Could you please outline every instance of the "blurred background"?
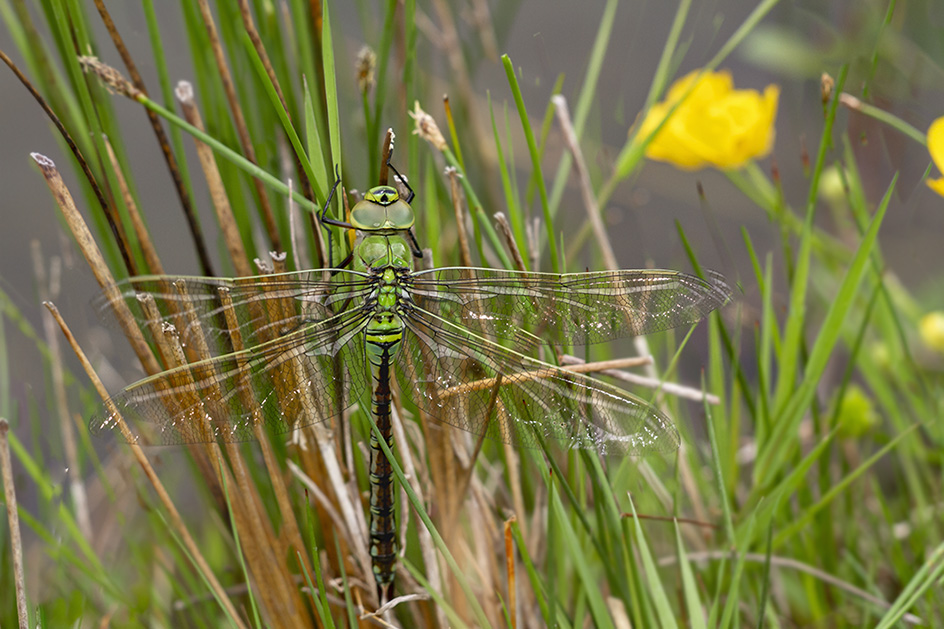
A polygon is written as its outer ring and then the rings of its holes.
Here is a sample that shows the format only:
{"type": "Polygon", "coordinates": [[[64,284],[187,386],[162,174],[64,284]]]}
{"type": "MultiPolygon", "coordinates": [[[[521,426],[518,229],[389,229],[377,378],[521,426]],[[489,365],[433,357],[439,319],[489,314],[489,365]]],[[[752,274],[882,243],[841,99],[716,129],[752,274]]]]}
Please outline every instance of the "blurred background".
{"type": "MultiPolygon", "coordinates": [[[[845,91],[887,111],[922,132],[944,112],[944,14],[936,0],[896,1],[892,18],[886,23],[888,4],[877,0],[805,1],[781,2],[720,67],[731,72],[737,88],[761,90],[773,83],[781,87],[775,146],[760,168],[779,177],[786,203],[804,213],[810,165],[818,149],[825,116],[820,89],[822,73],[837,75],[844,63],[850,68],[845,91]]],[[[11,304],[0,333],[8,348],[11,390],[0,392],[0,412],[10,414],[14,430],[25,439],[32,430],[22,421],[28,408],[44,421],[48,418],[43,362],[26,329],[43,329],[33,252],[62,257],[61,288],[54,301],[103,372],[109,390],[116,391],[141,376],[122,340],[101,328],[88,304],[99,288],[62,228],[51,196],[29,153],[40,152],[57,162],[84,215],[88,216],[88,200],[57,135],[40,108],[6,67],[0,69],[0,287],[11,304]]],[[[519,2],[452,2],[456,15],[471,91],[455,92],[457,70],[443,47],[435,3],[421,6],[418,76],[420,104],[446,128],[441,99],[445,92],[467,122],[461,132],[468,143],[478,134],[491,138],[490,105],[504,134],[506,110],[519,182],[525,182],[532,168],[499,54],[509,54],[535,127],[539,127],[555,82],[563,76],[562,92],[573,110],[604,10],[604,3],[530,0],[519,2]],[[492,28],[476,29],[476,20],[490,21],[492,28]]],[[[621,268],[690,268],[675,226],[680,223],[704,266],[717,269],[738,285],[744,327],[750,327],[762,303],[741,232],[746,229],[761,257],[781,246],[781,230],[722,173],[711,169],[690,173],[651,160],[634,176],[620,184],[603,212],[621,268]]],[[[899,179],[879,236],[888,274],[900,280],[923,310],[944,309],[944,201],[922,182],[931,160],[925,147],[873,118],[840,108],[833,137],[845,132],[852,142],[870,207],[875,207],[897,173],[899,179]]],[[[644,104],[676,10],[675,2],[627,1],[619,5],[582,147],[593,172],[609,172],[644,104]]],[[[113,104],[120,121],[142,209],[168,273],[192,275],[201,272],[170,179],[140,106],[116,95],[113,104]]],[[[677,78],[704,65],[754,8],[751,2],[721,0],[696,3],[682,33],[677,78]]],[[[333,3],[336,61],[342,102],[357,102],[355,62],[362,45],[376,46],[384,19],[375,2],[333,3]]],[[[111,3],[112,15],[153,94],[157,86],[144,17],[136,3],[111,3]]],[[[191,52],[178,5],[159,3],[159,18],[171,76],[176,80],[192,79],[191,52]]],[[[368,189],[363,122],[341,109],[346,186],[368,189]]],[[[830,209],[842,202],[842,182],[824,173],[816,225],[854,247],[861,236],[830,209]]],[[[467,165],[467,175],[491,213],[505,210],[495,156],[484,151],[467,165]]],[[[217,272],[227,269],[199,165],[189,138],[186,143],[200,218],[217,272]]],[[[558,229],[565,241],[586,217],[575,178],[571,178],[562,200],[558,229]]],[[[385,103],[381,127],[393,126],[401,140],[413,131],[404,112],[413,103],[385,103]]],[[[550,178],[564,149],[556,121],[550,129],[543,170],[550,178]]],[[[109,65],[122,65],[98,19],[90,23],[102,48],[96,53],[109,65]]],[[[785,270],[775,267],[774,311],[782,317],[787,305],[785,270]]],[[[7,29],[0,27],[0,47],[25,69],[7,29]]],[[[404,149],[394,158],[398,169],[418,181],[404,149]]],[[[682,379],[697,385],[700,363],[681,368],[682,379]]],[[[707,333],[701,329],[687,351],[697,354],[707,333]]],[[[64,352],[71,371],[83,378],[70,352],[64,352]]],[[[11,4],[0,0],[0,17],[10,16],[11,4]]],[[[278,211],[284,211],[284,198],[272,195],[278,211]]],[[[24,9],[38,17],[41,9],[28,3],[24,9]]],[[[841,146],[829,154],[837,162],[841,146]]],[[[531,215],[541,215],[536,202],[531,215]]]]}
{"type": "MultiPolygon", "coordinates": [[[[869,99],[923,131],[941,112],[942,68],[932,60],[941,56],[943,16],[932,1],[897,2],[893,23],[875,40],[885,15],[884,2],[781,2],[722,67],[733,73],[736,87],[761,90],[771,82],[782,86],[775,148],[763,168],[778,167],[787,201],[801,208],[805,200],[792,191],[805,191],[804,159],[816,152],[823,119],[819,85],[821,72],[836,75],[842,62],[851,64],[847,91],[857,96],[867,83],[869,99]]],[[[605,211],[622,268],[686,266],[673,223],[680,221],[706,264],[742,281],[749,262],[739,235],[742,225],[759,245],[774,245],[778,231],[721,173],[708,169],[693,176],[666,164],[649,162],[636,179],[621,184],[605,211]],[[694,181],[704,185],[706,203],[700,202],[694,181]]],[[[48,119],[8,69],[0,72],[0,201],[3,216],[0,278],[4,291],[35,328],[41,326],[30,249],[35,241],[46,255],[60,253],[65,263],[59,307],[81,334],[83,322],[93,322],[87,303],[98,287],[61,232],[51,196],[28,155],[35,150],[58,163],[72,191],[80,189],[48,119]]],[[[541,115],[558,75],[564,75],[563,94],[572,98],[580,87],[604,5],[539,0],[491,5],[495,48],[487,51],[468,22],[473,17],[474,3],[458,3],[454,9],[466,21],[465,39],[473,89],[471,105],[478,129],[490,134],[488,95],[498,113],[513,105],[504,71],[494,52],[511,56],[529,110],[541,115]]],[[[941,239],[944,234],[944,202],[919,181],[930,161],[924,148],[866,117],[840,110],[838,128],[848,126],[872,200],[879,199],[896,171],[901,177],[880,237],[890,270],[920,296],[941,288],[941,239]]],[[[643,103],[676,8],[673,3],[634,1],[619,6],[584,144],[588,160],[611,165],[643,103]]],[[[172,184],[140,107],[118,97],[114,102],[128,144],[139,196],[155,241],[172,274],[194,274],[200,272],[175,199],[167,199],[172,184]]],[[[696,3],[682,38],[687,48],[678,77],[704,64],[754,7],[734,0],[696,3]]],[[[383,25],[371,3],[337,3],[339,90],[354,90],[356,53],[378,36],[364,33],[364,24],[383,25]]],[[[423,107],[443,124],[441,101],[452,71],[447,55],[429,38],[436,35],[433,21],[421,27],[423,107]]],[[[156,84],[143,15],[133,3],[119,3],[109,8],[148,84],[156,84]]],[[[172,78],[192,79],[188,46],[178,6],[157,7],[172,78]]],[[[30,343],[13,333],[8,340],[22,378],[12,392],[21,403],[28,401],[30,384],[43,378],[30,343]]],[[[468,175],[495,205],[489,212],[503,210],[493,164],[472,164],[468,175]]],[[[358,175],[351,167],[366,156],[352,121],[341,118],[350,180],[358,175]]],[[[562,225],[585,217],[574,178],[562,203],[562,225]]],[[[198,208],[210,244],[217,239],[206,190],[197,187],[198,208]]],[[[91,24],[103,49],[97,52],[106,63],[120,65],[99,20],[91,24]]],[[[552,127],[545,169],[550,175],[562,147],[557,127],[552,127]]],[[[531,167],[518,124],[514,153],[524,174],[531,167]]],[[[5,28],[0,30],[0,47],[21,63],[5,28]]],[[[389,106],[385,127],[401,122],[400,112],[389,106]]],[[[200,182],[198,162],[193,157],[189,168],[200,182]]],[[[348,181],[348,185],[364,189],[374,182],[348,181]]],[[[394,130],[402,136],[412,129],[401,125],[394,130]]],[[[823,210],[816,220],[826,223],[830,215],[823,210]]],[[[409,175],[409,164],[400,161],[400,170],[409,175]]],[[[219,249],[211,246],[211,256],[219,261],[219,249]]],[[[450,93],[454,106],[462,95],[450,93]]]]}

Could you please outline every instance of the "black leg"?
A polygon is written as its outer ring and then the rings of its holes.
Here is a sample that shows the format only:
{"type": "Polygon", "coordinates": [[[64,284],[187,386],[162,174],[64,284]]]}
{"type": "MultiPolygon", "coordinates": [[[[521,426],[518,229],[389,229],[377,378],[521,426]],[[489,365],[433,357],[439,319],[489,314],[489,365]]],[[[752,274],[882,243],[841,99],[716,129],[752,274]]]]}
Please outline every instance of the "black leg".
{"type": "MultiPolygon", "coordinates": [[[[337,164],[335,169],[336,175],[336,180],[329,194],[319,217],[319,222],[326,233],[329,251],[328,256],[328,261],[329,267],[332,263],[333,257],[333,243],[331,238],[330,227],[337,227],[347,229],[354,229],[354,226],[347,222],[334,219],[328,217],[327,212],[334,195],[340,184],[340,178],[337,164]]],[[[353,253],[341,264],[341,268],[348,263],[353,257],[353,253]]]]}
{"type": "MultiPolygon", "coordinates": [[[[402,184],[406,187],[409,192],[408,198],[404,199],[407,204],[411,203],[415,196],[415,193],[404,176],[402,176],[392,164],[388,159],[387,165],[392,170],[402,184]]],[[[392,151],[391,154],[392,157],[392,151]]]]}
{"type": "MultiPolygon", "coordinates": [[[[400,182],[406,187],[409,192],[408,197],[404,201],[409,205],[415,197],[415,193],[404,176],[400,174],[390,161],[389,158],[387,162],[388,167],[392,170],[400,182]]],[[[413,256],[417,259],[423,259],[423,254],[419,246],[416,238],[412,230],[408,231],[413,256]]],[[[392,149],[390,155],[392,158],[392,149]]]]}
{"type": "Polygon", "coordinates": [[[413,256],[417,259],[423,259],[423,253],[419,246],[416,238],[411,228],[408,232],[410,239],[410,243],[413,256]]]}
{"type": "Polygon", "coordinates": [[[326,238],[328,245],[328,261],[329,268],[333,263],[333,241],[328,222],[327,215],[328,209],[335,193],[340,184],[339,167],[337,164],[335,170],[336,176],[336,180],[329,194],[319,217],[319,222],[321,226],[325,231],[326,238]]]}
{"type": "Polygon", "coordinates": [[[354,257],[354,252],[352,251],[336,268],[331,271],[332,276],[336,275],[342,269],[346,267],[353,261],[354,257]]]}

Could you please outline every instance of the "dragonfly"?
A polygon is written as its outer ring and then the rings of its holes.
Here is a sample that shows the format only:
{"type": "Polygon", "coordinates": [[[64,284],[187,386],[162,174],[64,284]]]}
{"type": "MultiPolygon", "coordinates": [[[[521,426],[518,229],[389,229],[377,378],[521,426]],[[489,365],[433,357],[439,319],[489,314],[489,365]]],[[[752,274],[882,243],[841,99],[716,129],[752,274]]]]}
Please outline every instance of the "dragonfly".
{"type": "MultiPolygon", "coordinates": [[[[368,395],[374,423],[370,438],[370,556],[379,600],[392,598],[397,555],[393,469],[379,442],[394,448],[391,409],[394,386],[428,416],[474,434],[521,447],[537,447],[552,440],[566,448],[593,449],[601,454],[638,455],[676,450],[680,439],[672,422],[652,404],[616,386],[532,357],[540,349],[558,344],[587,345],[694,324],[729,300],[732,292],[722,275],[708,271],[704,278],[670,270],[625,270],[563,274],[467,267],[416,269],[413,260],[422,256],[414,234],[413,190],[407,185],[403,195],[393,186],[372,187],[350,211],[349,223],[327,217],[330,196],[321,213],[322,225],[359,231],[351,268],[333,268],[233,278],[140,275],[118,283],[122,301],[145,328],[174,330],[182,348],[196,349],[197,358],[143,379],[120,391],[90,423],[92,433],[119,432],[122,416],[131,431],[121,430],[125,438],[144,443],[240,442],[260,438],[260,432],[285,433],[339,416],[368,395]]],[[[114,299],[102,298],[99,309],[114,308],[114,299]]]]}

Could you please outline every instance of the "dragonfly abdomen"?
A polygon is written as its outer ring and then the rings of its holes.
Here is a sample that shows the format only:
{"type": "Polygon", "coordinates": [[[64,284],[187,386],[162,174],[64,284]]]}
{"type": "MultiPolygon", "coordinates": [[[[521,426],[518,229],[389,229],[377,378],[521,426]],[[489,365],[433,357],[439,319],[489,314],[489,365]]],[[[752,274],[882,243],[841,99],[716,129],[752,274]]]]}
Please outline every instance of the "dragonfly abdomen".
{"type": "MultiPolygon", "coordinates": [[[[370,440],[371,456],[370,475],[371,491],[370,506],[371,520],[370,527],[372,567],[380,600],[391,600],[397,555],[394,489],[390,462],[381,448],[377,434],[372,431],[370,440]]],[[[391,403],[390,370],[392,360],[399,349],[403,333],[402,324],[395,315],[389,320],[385,315],[368,325],[366,336],[367,353],[373,380],[371,410],[381,436],[392,450],[393,440],[390,407],[391,403]]]]}

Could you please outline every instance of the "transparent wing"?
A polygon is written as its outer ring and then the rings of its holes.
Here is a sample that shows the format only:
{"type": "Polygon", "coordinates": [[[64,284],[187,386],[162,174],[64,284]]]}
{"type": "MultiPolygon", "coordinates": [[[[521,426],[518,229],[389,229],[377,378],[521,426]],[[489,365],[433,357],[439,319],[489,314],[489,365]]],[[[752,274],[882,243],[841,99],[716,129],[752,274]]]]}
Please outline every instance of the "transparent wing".
{"type": "Polygon", "coordinates": [[[601,381],[538,361],[501,346],[418,308],[406,321],[407,327],[400,350],[398,376],[400,388],[422,409],[439,420],[478,435],[524,447],[536,447],[542,439],[554,439],[565,447],[594,449],[603,454],[639,454],[674,451],[680,442],[677,431],[666,416],[644,400],[601,381]]]}
{"type": "Polygon", "coordinates": [[[312,281],[307,273],[232,279],[152,277],[138,278],[122,284],[122,294],[168,364],[185,357],[188,362],[135,383],[116,395],[90,423],[92,433],[118,431],[119,412],[131,427],[130,439],[144,443],[171,444],[213,441],[242,441],[259,437],[258,429],[283,433],[339,414],[358,400],[368,381],[363,344],[358,339],[371,314],[361,295],[370,287],[361,274],[345,273],[341,281],[312,281]]]}
{"type": "Polygon", "coordinates": [[[731,291],[723,276],[709,270],[706,280],[680,272],[659,270],[629,270],[567,274],[556,274],[459,267],[428,270],[415,274],[411,290],[417,303],[488,338],[511,341],[516,349],[525,351],[543,343],[585,345],[627,336],[647,334],[694,323],[725,303],[731,297],[731,291]]]}
{"type": "MultiPolygon", "coordinates": [[[[346,270],[313,270],[308,271],[237,278],[219,278],[179,276],[143,276],[122,280],[118,285],[121,298],[149,341],[157,342],[163,324],[175,325],[182,346],[188,351],[202,346],[212,355],[224,355],[233,352],[231,336],[225,317],[220,291],[225,290],[231,299],[239,334],[247,348],[282,337],[314,320],[328,319],[352,304],[360,303],[376,284],[367,274],[346,270]]],[[[104,320],[113,320],[116,316],[115,309],[106,295],[98,295],[92,305],[104,320]]]]}

